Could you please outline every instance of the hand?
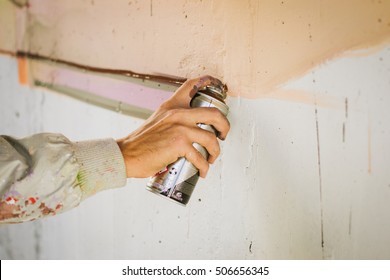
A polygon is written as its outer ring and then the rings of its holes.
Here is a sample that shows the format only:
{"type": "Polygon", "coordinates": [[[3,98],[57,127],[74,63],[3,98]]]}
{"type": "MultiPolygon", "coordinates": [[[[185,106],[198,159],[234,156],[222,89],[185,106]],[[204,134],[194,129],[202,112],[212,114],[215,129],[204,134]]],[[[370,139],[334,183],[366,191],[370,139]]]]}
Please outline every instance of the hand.
{"type": "Polygon", "coordinates": [[[198,168],[201,177],[205,177],[209,167],[209,163],[213,163],[221,152],[217,138],[214,133],[202,129],[197,126],[198,122],[211,125],[219,132],[218,137],[222,140],[224,140],[230,128],[230,124],[224,115],[217,108],[190,108],[190,102],[192,98],[198,90],[208,85],[223,85],[220,81],[210,76],[205,76],[197,79],[188,80],[179,88],[171,98],[164,102],[148,120],[138,129],[125,138],[117,140],[119,146],[124,158],[126,167],[127,177],[132,178],[143,178],[151,176],[175,161],[180,157],[184,157],[198,168]],[[208,161],[193,147],[192,143],[198,143],[207,149],[209,155],[208,161]]]}

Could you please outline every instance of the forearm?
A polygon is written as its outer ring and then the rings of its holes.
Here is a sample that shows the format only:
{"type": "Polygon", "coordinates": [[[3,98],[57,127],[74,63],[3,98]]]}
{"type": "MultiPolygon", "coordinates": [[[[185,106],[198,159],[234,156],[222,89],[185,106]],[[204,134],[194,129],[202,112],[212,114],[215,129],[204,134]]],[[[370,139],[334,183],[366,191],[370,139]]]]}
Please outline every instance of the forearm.
{"type": "Polygon", "coordinates": [[[61,134],[36,134],[20,140],[5,136],[0,136],[0,223],[16,223],[36,219],[49,215],[53,215],[70,209],[78,205],[84,199],[100,191],[125,185],[126,181],[126,173],[122,155],[115,141],[111,139],[97,140],[72,143],[61,134]]]}

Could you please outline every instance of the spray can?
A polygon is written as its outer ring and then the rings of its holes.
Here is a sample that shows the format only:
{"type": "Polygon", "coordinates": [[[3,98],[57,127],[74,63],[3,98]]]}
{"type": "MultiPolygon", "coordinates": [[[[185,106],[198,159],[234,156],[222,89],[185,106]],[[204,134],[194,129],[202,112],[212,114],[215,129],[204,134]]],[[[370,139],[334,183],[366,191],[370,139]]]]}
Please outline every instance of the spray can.
{"type": "MultiPolygon", "coordinates": [[[[183,157],[169,165],[164,169],[158,172],[155,176],[151,177],[147,185],[147,190],[159,195],[167,198],[184,206],[188,203],[199,177],[199,172],[197,168],[183,157]]],[[[227,90],[226,86],[216,87],[218,86],[208,86],[197,92],[191,101],[190,106],[193,107],[214,107],[218,109],[227,117],[229,107],[224,102],[227,90]]],[[[193,145],[202,155],[206,160],[209,156],[207,150],[202,146],[197,143],[193,143],[193,145]]],[[[217,135],[218,132],[210,125],[200,123],[197,125],[201,128],[214,133],[217,135]]]]}

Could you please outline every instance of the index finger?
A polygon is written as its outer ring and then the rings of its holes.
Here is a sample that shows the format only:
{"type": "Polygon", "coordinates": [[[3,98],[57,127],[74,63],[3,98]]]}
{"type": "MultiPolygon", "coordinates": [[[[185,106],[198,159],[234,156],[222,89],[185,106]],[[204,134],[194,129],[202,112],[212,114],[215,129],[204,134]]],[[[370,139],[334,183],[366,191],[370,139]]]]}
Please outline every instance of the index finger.
{"type": "Polygon", "coordinates": [[[175,115],[176,120],[184,124],[195,127],[199,124],[203,124],[212,125],[218,132],[218,136],[221,140],[225,139],[230,129],[230,124],[228,120],[217,108],[205,107],[200,107],[196,108],[192,108],[189,110],[180,109],[176,110],[176,117],[175,115]]]}
{"type": "Polygon", "coordinates": [[[171,108],[190,108],[190,102],[196,93],[207,86],[212,85],[218,87],[224,87],[223,83],[218,79],[208,75],[197,78],[188,80],[175,92],[175,94],[167,101],[171,108]]]}

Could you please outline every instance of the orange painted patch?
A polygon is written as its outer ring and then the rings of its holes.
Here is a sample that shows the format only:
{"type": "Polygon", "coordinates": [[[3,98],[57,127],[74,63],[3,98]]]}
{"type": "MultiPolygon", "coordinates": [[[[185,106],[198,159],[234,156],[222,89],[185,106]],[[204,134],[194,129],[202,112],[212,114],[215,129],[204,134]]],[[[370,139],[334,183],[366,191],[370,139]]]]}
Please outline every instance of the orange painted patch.
{"type": "Polygon", "coordinates": [[[20,58],[20,57],[16,60],[18,60],[18,73],[19,83],[22,85],[28,85],[28,63],[26,58],[20,58]]]}

